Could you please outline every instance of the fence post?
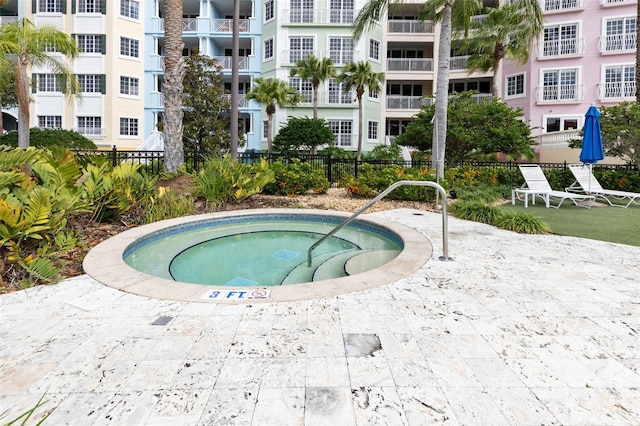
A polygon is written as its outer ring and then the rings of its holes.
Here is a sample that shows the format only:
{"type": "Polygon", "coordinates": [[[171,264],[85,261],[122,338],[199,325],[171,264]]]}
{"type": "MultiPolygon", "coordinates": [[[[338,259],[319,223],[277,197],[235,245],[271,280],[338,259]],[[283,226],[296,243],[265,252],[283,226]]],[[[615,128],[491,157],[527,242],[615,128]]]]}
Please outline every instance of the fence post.
{"type": "Polygon", "coordinates": [[[117,160],[117,150],[116,145],[113,145],[112,148],[112,167],[116,167],[118,163],[117,160]]]}
{"type": "Polygon", "coordinates": [[[194,155],[193,164],[193,168],[194,172],[198,172],[198,160],[199,154],[198,156],[199,150],[199,146],[197,143],[195,146],[194,144],[193,157],[194,155]]]}
{"type": "Polygon", "coordinates": [[[330,183],[334,183],[332,181],[332,159],[330,154],[328,154],[327,157],[327,178],[330,183]]]}
{"type": "Polygon", "coordinates": [[[354,178],[357,178],[358,176],[358,162],[357,158],[355,159],[354,160],[354,178]]]}

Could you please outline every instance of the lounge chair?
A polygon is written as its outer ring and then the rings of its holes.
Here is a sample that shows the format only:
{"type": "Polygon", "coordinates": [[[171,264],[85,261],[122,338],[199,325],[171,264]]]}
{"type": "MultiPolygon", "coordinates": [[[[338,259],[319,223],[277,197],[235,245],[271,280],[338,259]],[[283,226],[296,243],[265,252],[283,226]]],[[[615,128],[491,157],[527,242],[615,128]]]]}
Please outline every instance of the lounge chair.
{"type": "Polygon", "coordinates": [[[628,192],[624,191],[603,189],[601,185],[592,173],[589,167],[579,164],[573,164],[568,166],[576,180],[572,185],[566,188],[567,191],[582,193],[595,196],[598,199],[604,200],[611,206],[623,207],[625,208],[633,204],[640,205],[640,193],[628,192]],[[623,203],[613,203],[612,200],[623,203]],[[625,200],[628,200],[625,205],[625,200]]]}
{"type": "Polygon", "coordinates": [[[519,165],[520,171],[525,180],[525,184],[520,188],[512,189],[512,204],[515,205],[515,199],[521,200],[520,196],[524,195],[524,205],[527,209],[529,197],[531,197],[532,204],[535,204],[535,197],[538,196],[544,200],[547,208],[551,207],[558,208],[561,206],[565,199],[570,199],[576,206],[590,208],[595,198],[593,195],[580,194],[572,192],[560,191],[552,189],[541,168],[535,164],[523,164],[519,165]],[[558,201],[556,205],[551,203],[552,200],[558,201]],[[582,205],[578,203],[583,201],[582,205]],[[583,203],[586,201],[590,203],[583,203]]]}

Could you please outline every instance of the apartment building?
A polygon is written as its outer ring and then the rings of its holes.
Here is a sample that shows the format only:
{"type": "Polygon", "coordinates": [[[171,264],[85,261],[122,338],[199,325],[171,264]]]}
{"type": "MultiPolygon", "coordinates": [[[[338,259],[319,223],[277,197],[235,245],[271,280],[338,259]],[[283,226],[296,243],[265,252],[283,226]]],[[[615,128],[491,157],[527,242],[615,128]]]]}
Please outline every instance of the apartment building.
{"type": "MultiPolygon", "coordinates": [[[[534,128],[533,133],[539,144],[536,148],[541,162],[579,161],[579,151],[569,149],[567,139],[578,138],[578,132],[583,126],[585,113],[590,105],[603,106],[614,105],[622,101],[634,101],[636,94],[636,74],[635,61],[637,45],[637,0],[541,0],[545,18],[545,28],[538,45],[531,53],[529,62],[524,65],[506,62],[503,71],[503,98],[511,107],[521,107],[534,128]]],[[[615,160],[608,157],[605,162],[615,160]]]]}

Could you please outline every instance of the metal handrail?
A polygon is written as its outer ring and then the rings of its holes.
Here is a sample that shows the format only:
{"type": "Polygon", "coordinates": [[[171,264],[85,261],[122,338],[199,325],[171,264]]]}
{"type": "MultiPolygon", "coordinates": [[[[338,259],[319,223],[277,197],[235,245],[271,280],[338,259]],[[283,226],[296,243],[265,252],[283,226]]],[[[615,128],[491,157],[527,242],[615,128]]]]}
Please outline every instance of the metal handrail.
{"type": "Polygon", "coordinates": [[[349,217],[316,242],[308,249],[307,258],[307,267],[311,267],[312,263],[312,254],[313,250],[326,240],[352,221],[359,215],[388,194],[398,187],[403,185],[412,186],[428,186],[436,188],[442,195],[442,214],[443,236],[443,255],[438,258],[441,260],[452,260],[448,255],[448,234],[447,211],[447,196],[446,192],[442,186],[435,182],[429,181],[410,181],[405,180],[401,181],[397,181],[349,217]]]}

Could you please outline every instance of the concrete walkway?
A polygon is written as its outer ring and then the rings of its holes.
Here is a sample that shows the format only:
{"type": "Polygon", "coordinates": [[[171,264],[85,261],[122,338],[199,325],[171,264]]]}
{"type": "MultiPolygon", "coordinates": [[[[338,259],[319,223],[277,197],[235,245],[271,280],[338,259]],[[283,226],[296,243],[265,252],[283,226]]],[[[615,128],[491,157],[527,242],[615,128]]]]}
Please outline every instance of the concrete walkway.
{"type": "Polygon", "coordinates": [[[640,248],[569,237],[519,235],[472,222],[450,219],[449,253],[455,261],[441,263],[441,216],[436,214],[413,215],[416,211],[403,209],[373,214],[417,228],[433,242],[434,258],[416,273],[393,284],[366,291],[308,301],[230,305],[163,301],[129,294],[104,286],[87,276],[0,296],[0,413],[9,409],[1,423],[30,408],[45,392],[48,403],[35,414],[54,409],[44,425],[371,425],[423,425],[435,423],[473,425],[640,425],[640,248]],[[162,316],[171,317],[166,325],[153,325],[162,316]]]}

